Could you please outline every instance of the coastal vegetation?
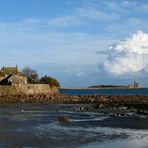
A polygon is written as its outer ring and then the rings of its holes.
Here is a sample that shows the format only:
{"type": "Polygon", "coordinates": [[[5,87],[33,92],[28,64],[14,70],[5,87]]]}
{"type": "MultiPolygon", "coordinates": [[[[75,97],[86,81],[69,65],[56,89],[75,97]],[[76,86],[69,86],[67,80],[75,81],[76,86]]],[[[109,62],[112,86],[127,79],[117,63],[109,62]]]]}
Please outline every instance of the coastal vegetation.
{"type": "Polygon", "coordinates": [[[36,70],[33,69],[29,67],[25,67],[22,71],[21,73],[25,76],[26,76],[27,80],[28,83],[35,84],[49,84],[51,88],[56,87],[60,87],[60,83],[54,78],[50,76],[48,76],[46,75],[40,78],[39,79],[39,75],[36,70]]]}
{"type": "Polygon", "coordinates": [[[43,76],[45,77],[40,77],[42,78],[38,81],[42,84],[49,84],[51,88],[56,87],[60,87],[60,84],[56,79],[49,76],[43,76]]]}
{"type": "Polygon", "coordinates": [[[22,74],[25,76],[26,76],[28,84],[29,83],[38,83],[38,72],[37,74],[36,70],[33,69],[27,66],[22,70],[22,74]]]}

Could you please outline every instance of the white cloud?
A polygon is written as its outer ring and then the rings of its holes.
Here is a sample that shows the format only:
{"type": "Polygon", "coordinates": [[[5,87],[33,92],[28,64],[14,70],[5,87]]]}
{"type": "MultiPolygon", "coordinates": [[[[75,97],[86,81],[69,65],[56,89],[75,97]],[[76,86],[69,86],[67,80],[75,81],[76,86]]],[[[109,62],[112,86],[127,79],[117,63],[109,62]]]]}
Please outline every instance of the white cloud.
{"type": "Polygon", "coordinates": [[[113,12],[111,13],[106,12],[102,10],[97,9],[93,7],[89,7],[85,8],[79,8],[77,11],[77,12],[79,16],[80,17],[84,19],[87,19],[99,21],[106,21],[115,20],[119,18],[119,15],[118,14],[113,12]]]}
{"type": "MultiPolygon", "coordinates": [[[[52,62],[55,63],[68,64],[66,63],[78,65],[91,64],[98,64],[98,56],[94,53],[99,47],[104,50],[107,44],[111,43],[111,40],[107,40],[107,38],[103,38],[97,35],[90,35],[86,33],[77,32],[73,32],[63,33],[59,31],[51,31],[50,29],[46,30],[46,28],[38,28],[43,24],[41,20],[27,19],[21,21],[17,23],[0,23],[0,52],[6,58],[0,58],[0,62],[8,65],[20,63],[20,65],[31,64],[33,65],[52,62]]],[[[100,61],[104,58],[100,55],[100,61]]]]}
{"type": "Polygon", "coordinates": [[[148,34],[141,32],[143,31],[138,31],[138,32],[132,35],[131,37],[124,41],[121,41],[115,45],[110,46],[108,50],[107,57],[107,58],[104,62],[105,69],[115,75],[130,74],[136,73],[140,71],[147,71],[148,73],[148,34]]]}
{"type": "MultiPolygon", "coordinates": [[[[102,10],[96,9],[98,8],[93,7],[89,6],[91,7],[84,7],[78,8],[70,15],[61,16],[53,19],[48,20],[47,23],[49,26],[54,27],[62,27],[77,26],[86,25],[90,23],[89,20],[101,21],[105,22],[103,21],[108,21],[115,20],[119,19],[119,17],[118,13],[113,13],[115,12],[109,13],[102,10]]],[[[32,20],[30,20],[28,21],[32,23],[32,20]]],[[[35,20],[35,22],[37,21],[38,23],[38,20],[35,20]]]]}
{"type": "Polygon", "coordinates": [[[74,16],[61,16],[63,17],[59,17],[54,19],[48,20],[48,24],[49,26],[60,27],[64,27],[73,26],[85,24],[86,23],[79,19],[81,18],[74,16]]]}

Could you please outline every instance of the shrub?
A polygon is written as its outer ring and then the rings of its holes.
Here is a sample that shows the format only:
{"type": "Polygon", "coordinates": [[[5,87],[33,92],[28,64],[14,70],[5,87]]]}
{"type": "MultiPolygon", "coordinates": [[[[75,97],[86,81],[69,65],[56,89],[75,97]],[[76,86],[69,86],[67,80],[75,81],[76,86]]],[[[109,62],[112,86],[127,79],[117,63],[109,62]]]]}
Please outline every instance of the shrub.
{"type": "Polygon", "coordinates": [[[49,84],[52,88],[55,87],[60,87],[60,86],[59,82],[55,79],[49,76],[46,76],[42,77],[39,81],[40,83],[45,84],[49,84]]]}

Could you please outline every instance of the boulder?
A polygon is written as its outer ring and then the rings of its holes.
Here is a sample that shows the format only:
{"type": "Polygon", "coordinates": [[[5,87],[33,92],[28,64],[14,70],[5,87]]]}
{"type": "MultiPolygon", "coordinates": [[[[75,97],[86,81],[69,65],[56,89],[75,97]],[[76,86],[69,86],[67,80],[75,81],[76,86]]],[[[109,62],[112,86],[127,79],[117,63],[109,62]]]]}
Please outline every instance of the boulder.
{"type": "Polygon", "coordinates": [[[59,118],[58,116],[58,122],[62,124],[66,124],[70,122],[70,119],[68,117],[64,116],[60,116],[59,118]]]}

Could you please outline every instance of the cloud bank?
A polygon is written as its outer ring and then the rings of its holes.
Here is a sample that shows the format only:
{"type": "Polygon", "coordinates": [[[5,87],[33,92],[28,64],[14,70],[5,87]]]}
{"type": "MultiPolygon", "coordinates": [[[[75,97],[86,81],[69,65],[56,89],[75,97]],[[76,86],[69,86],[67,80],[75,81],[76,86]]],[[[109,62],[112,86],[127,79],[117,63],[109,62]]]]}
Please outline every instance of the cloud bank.
{"type": "Polygon", "coordinates": [[[148,34],[144,33],[141,31],[137,31],[137,32],[133,34],[130,38],[128,38],[124,41],[120,41],[119,43],[109,46],[107,53],[107,57],[105,61],[104,62],[104,66],[106,70],[116,76],[126,74],[133,74],[137,73],[141,71],[148,73],[148,34]]]}

